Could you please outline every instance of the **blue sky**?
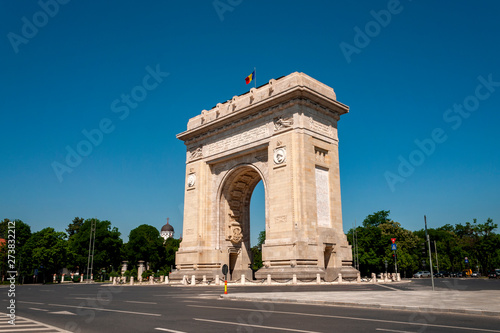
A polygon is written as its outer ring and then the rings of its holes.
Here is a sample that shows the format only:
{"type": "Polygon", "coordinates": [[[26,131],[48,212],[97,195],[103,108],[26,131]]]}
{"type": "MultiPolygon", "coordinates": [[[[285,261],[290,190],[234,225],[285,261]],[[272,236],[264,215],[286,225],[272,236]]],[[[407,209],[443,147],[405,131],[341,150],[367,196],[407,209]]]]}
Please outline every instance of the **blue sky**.
{"type": "MultiPolygon", "coordinates": [[[[36,231],[51,226],[62,232],[75,216],[109,219],[127,241],[130,230],[143,223],[161,227],[168,216],[179,237],[182,227],[185,161],[185,145],[174,136],[186,129],[188,119],[217,104],[249,90],[243,79],[257,67],[257,85],[299,70],[334,88],[339,101],[350,106],[350,112],[338,122],[344,231],[377,210],[391,210],[391,217],[410,230],[422,229],[424,213],[430,227],[466,222],[476,218],[482,223],[489,217],[500,223],[500,130],[500,90],[499,3],[494,1],[456,1],[445,4],[428,1],[362,1],[358,2],[213,0],[205,1],[129,1],[89,2],[67,1],[2,1],[0,16],[2,34],[0,40],[1,91],[0,106],[0,152],[4,162],[0,164],[0,218],[22,219],[36,231]],[[87,153],[57,176],[53,165],[64,165],[68,150],[79,149],[87,153]],[[94,137],[95,146],[82,146],[85,135],[100,127],[107,133],[94,137]],[[121,98],[132,93],[141,98],[136,104],[127,104],[121,98]],[[156,70],[157,80],[149,79],[144,90],[144,78],[156,70]]],[[[264,228],[263,190],[260,184],[252,199],[252,239],[264,228]]]]}

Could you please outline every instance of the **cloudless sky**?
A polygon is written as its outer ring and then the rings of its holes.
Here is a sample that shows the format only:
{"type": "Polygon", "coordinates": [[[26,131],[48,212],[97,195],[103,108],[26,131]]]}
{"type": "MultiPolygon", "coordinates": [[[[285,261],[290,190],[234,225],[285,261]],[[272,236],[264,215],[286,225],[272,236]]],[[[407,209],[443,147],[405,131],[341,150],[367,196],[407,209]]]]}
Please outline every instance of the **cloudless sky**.
{"type": "MultiPolygon", "coordinates": [[[[500,223],[500,114],[500,3],[493,1],[463,1],[443,2],[402,0],[396,7],[393,1],[228,1],[73,1],[48,7],[48,16],[37,1],[7,0],[0,5],[1,36],[0,41],[0,155],[0,218],[23,219],[35,232],[50,226],[62,232],[75,216],[110,220],[127,242],[129,231],[142,223],[161,227],[169,216],[178,238],[182,232],[186,146],[174,136],[186,130],[188,119],[250,89],[243,80],[257,67],[257,85],[298,70],[334,88],[339,101],[351,107],[338,123],[344,231],[377,210],[391,210],[390,217],[411,231],[423,228],[423,214],[427,215],[429,228],[490,218],[500,223]],[[54,162],[64,165],[67,153],[85,139],[83,132],[98,128],[103,120],[113,128],[78,164],[59,178],[53,168],[54,162]],[[124,107],[121,96],[142,85],[149,68],[163,73],[157,85],[125,117],[123,112],[113,112],[112,103],[124,107]],[[436,128],[446,140],[429,147],[426,155],[414,141],[428,142],[436,128]],[[474,111],[462,116],[447,110],[466,102],[474,111]],[[419,164],[400,174],[401,159],[419,164]],[[481,78],[495,82],[480,89],[481,101],[475,95],[481,78]],[[390,8],[394,13],[380,17],[377,24],[373,14],[390,8]],[[387,173],[401,177],[391,186],[386,179],[387,173]],[[340,45],[348,46],[357,50],[346,57],[340,45]]],[[[252,198],[252,242],[264,227],[264,189],[260,183],[252,198]]]]}

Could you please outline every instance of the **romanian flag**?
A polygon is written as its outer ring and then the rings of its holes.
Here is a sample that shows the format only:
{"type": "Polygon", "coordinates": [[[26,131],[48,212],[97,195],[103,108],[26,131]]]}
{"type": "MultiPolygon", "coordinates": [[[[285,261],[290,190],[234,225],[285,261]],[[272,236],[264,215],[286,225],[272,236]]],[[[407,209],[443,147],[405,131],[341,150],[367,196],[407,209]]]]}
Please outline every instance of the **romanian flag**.
{"type": "Polygon", "coordinates": [[[251,74],[245,78],[246,85],[247,84],[248,84],[254,80],[255,78],[255,70],[251,73],[253,74],[251,74]]]}

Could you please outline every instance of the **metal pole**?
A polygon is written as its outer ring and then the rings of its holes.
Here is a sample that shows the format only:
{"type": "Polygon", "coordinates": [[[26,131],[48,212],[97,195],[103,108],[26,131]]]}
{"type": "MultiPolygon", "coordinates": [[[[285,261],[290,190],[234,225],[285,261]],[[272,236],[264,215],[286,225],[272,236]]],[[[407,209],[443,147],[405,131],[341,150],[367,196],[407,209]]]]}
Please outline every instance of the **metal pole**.
{"type": "Polygon", "coordinates": [[[396,275],[398,271],[397,268],[397,252],[398,251],[394,250],[394,254],[395,270],[396,275]]]}
{"type": "Polygon", "coordinates": [[[357,237],[357,227],[356,218],[355,220],[355,228],[356,226],[355,230],[356,244],[356,262],[357,266],[356,268],[359,272],[359,265],[360,267],[359,260],[358,244],[357,237]]]}
{"type": "Polygon", "coordinates": [[[254,79],[255,89],[257,85],[256,82],[256,67],[254,67],[255,78],[254,79]]]}
{"type": "Polygon", "coordinates": [[[427,232],[427,226],[426,217],[424,214],[425,230],[425,235],[427,240],[429,253],[430,267],[431,278],[432,284],[432,288],[433,292],[435,290],[434,285],[433,271],[432,258],[430,240],[430,238],[427,232]]]}
{"type": "Polygon", "coordinates": [[[355,227],[353,223],[353,229],[352,233],[353,241],[353,249],[352,247],[353,253],[353,267],[355,268],[357,267],[356,260],[356,249],[355,236],[355,227]]]}
{"type": "Polygon", "coordinates": [[[87,268],[87,272],[86,270],[87,276],[87,284],[88,282],[88,276],[90,268],[90,258],[91,254],[92,236],[92,221],[90,221],[90,226],[89,243],[88,261],[87,268]]]}
{"type": "Polygon", "coordinates": [[[438,273],[440,272],[439,267],[438,257],[437,248],[437,241],[434,241],[435,253],[436,257],[437,269],[438,273]]]}
{"type": "Polygon", "coordinates": [[[91,268],[91,275],[92,277],[93,269],[94,254],[95,246],[95,242],[96,228],[96,224],[97,220],[94,220],[93,225],[93,238],[92,251],[92,255],[91,268]]]}

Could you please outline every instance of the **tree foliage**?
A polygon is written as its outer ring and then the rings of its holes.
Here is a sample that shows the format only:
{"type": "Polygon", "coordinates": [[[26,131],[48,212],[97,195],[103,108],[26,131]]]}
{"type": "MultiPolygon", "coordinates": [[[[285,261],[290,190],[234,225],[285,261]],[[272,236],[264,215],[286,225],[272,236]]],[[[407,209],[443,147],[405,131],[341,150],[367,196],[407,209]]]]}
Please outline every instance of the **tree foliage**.
{"type": "Polygon", "coordinates": [[[66,230],[67,234],[68,232],[68,237],[70,237],[77,233],[84,222],[84,219],[80,217],[75,217],[71,223],[69,224],[67,229],[66,230]]]}
{"type": "MultiPolygon", "coordinates": [[[[389,211],[379,211],[367,216],[363,222],[364,226],[349,230],[347,235],[349,242],[353,245],[353,233],[356,233],[361,275],[369,275],[373,272],[378,273],[385,271],[385,260],[388,264],[388,272],[395,271],[393,252],[390,247],[392,238],[396,238],[397,250],[397,264],[399,272],[408,277],[416,271],[423,269],[430,269],[428,247],[423,229],[413,232],[402,228],[401,223],[389,219],[389,211]]],[[[475,218],[472,223],[458,224],[454,226],[447,224],[435,229],[428,229],[429,236],[432,243],[432,257],[434,269],[439,265],[439,270],[460,271],[466,268],[478,269],[484,273],[494,268],[500,267],[500,236],[494,232],[497,226],[491,219],[480,225],[475,218]],[[469,258],[469,265],[464,262],[465,256],[469,258]]]]}
{"type": "Polygon", "coordinates": [[[262,267],[263,267],[262,254],[262,245],[264,244],[266,236],[266,232],[262,230],[259,234],[258,239],[258,243],[250,249],[253,258],[252,263],[252,268],[255,272],[256,271],[262,267]]]}
{"type": "Polygon", "coordinates": [[[132,230],[129,235],[129,241],[126,247],[126,254],[127,260],[131,263],[137,263],[140,259],[150,264],[151,269],[155,270],[160,268],[165,265],[165,256],[166,250],[163,244],[163,239],[160,235],[158,229],[150,225],[143,224],[132,230]]]}
{"type": "Polygon", "coordinates": [[[171,271],[171,266],[172,268],[175,264],[175,257],[176,253],[179,248],[181,241],[180,239],[171,238],[167,238],[164,244],[165,250],[165,266],[163,270],[161,270],[165,273],[167,273],[171,271]]]}
{"type": "Polygon", "coordinates": [[[68,248],[66,239],[67,235],[63,232],[56,232],[53,228],[49,227],[32,234],[26,243],[24,249],[26,256],[26,263],[29,270],[34,273],[35,269],[39,270],[41,274],[43,274],[47,277],[52,274],[56,273],[66,265],[68,261],[68,248]]]}
{"type": "Polygon", "coordinates": [[[96,231],[95,236],[94,255],[93,262],[94,271],[105,269],[111,271],[119,266],[121,261],[121,247],[123,242],[120,237],[120,233],[117,228],[111,226],[111,222],[106,220],[102,221],[95,219],[86,219],[78,229],[69,239],[70,260],[68,263],[70,269],[84,273],[86,270],[88,263],[91,226],[92,222],[95,222],[96,231]]]}

